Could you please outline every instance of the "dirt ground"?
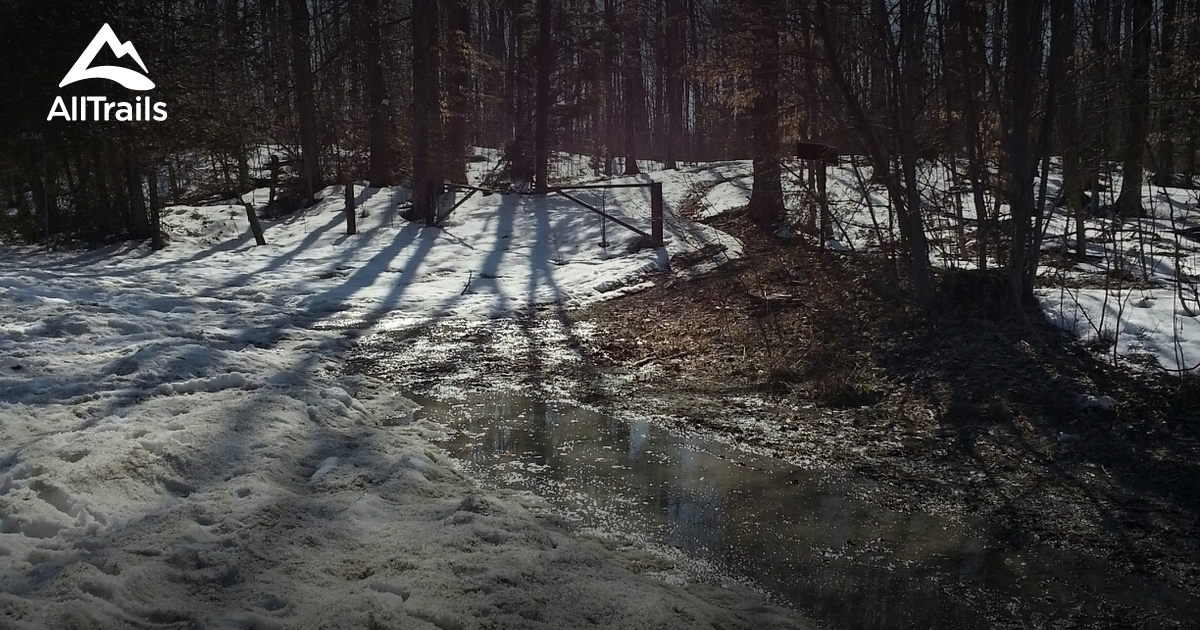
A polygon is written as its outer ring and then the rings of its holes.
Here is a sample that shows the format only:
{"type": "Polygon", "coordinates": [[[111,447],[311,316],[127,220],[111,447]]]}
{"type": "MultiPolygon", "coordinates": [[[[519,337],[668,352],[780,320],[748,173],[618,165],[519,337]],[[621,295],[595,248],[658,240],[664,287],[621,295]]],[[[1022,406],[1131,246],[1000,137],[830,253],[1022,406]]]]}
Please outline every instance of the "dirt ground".
{"type": "MultiPolygon", "coordinates": [[[[876,501],[889,508],[981,517],[1014,549],[1039,546],[1106,559],[1112,572],[1146,579],[1182,593],[1200,593],[1200,385],[1108,362],[1033,316],[1006,310],[995,278],[962,273],[941,278],[948,298],[935,312],[919,312],[888,279],[886,259],[822,255],[798,245],[781,244],[735,216],[717,226],[740,237],[747,246],[747,258],[723,273],[687,283],[664,276],[649,291],[594,306],[571,317],[595,326],[593,364],[633,376],[608,399],[616,407],[652,406],[656,411],[808,468],[849,470],[881,482],[876,501]],[[757,401],[752,414],[746,413],[747,399],[757,401]]],[[[1194,600],[1173,611],[1112,602],[1072,621],[1081,626],[1170,627],[1191,622],[1194,600]]]]}
{"type": "Polygon", "coordinates": [[[677,260],[642,291],[574,312],[546,306],[516,320],[468,326],[433,324],[362,342],[367,371],[407,375],[406,389],[452,395],[455,389],[516,388],[583,403],[620,416],[645,416],[789,461],[801,469],[845,472],[876,482],[872,500],[885,509],[983,521],[1004,548],[1036,553],[1041,549],[1079,560],[1056,594],[1018,604],[984,595],[978,601],[996,627],[1020,627],[1040,618],[1053,627],[1186,627],[1196,619],[1200,577],[1200,385],[1128,366],[1116,367],[1033,315],[1006,309],[995,277],[959,273],[941,278],[947,299],[931,313],[916,309],[889,275],[887,258],[826,255],[767,236],[737,215],[721,219],[717,227],[742,239],[747,256],[714,275],[684,282],[675,272],[698,261],[677,260]],[[1097,595],[1079,573],[1103,572],[1158,593],[1151,601],[1097,595]]]}

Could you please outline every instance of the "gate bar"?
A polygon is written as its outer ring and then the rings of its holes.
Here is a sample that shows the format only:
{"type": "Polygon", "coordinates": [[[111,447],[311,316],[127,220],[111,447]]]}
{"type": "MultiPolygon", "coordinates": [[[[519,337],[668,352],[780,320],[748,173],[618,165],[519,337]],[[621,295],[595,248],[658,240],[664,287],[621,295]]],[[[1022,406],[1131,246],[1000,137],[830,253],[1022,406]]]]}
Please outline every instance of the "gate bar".
{"type": "MultiPolygon", "coordinates": [[[[653,246],[660,248],[663,244],[663,224],[664,208],[661,182],[646,182],[644,183],[607,184],[588,184],[561,186],[546,189],[548,193],[556,193],[642,236],[650,239],[653,246]],[[651,233],[647,233],[569,194],[565,191],[574,190],[614,189],[617,188],[651,188],[651,233]]],[[[456,209],[476,192],[480,192],[487,196],[499,191],[465,184],[446,182],[444,187],[469,191],[467,195],[456,203],[444,214],[437,218],[437,224],[443,222],[456,209]]]]}
{"type": "Polygon", "coordinates": [[[550,189],[550,192],[554,192],[612,221],[644,237],[651,237],[651,235],[601,210],[557,188],[555,189],[550,189]]]}
{"type": "Polygon", "coordinates": [[[641,188],[654,186],[657,182],[646,182],[642,183],[606,184],[586,184],[576,185],[558,186],[551,189],[552,190],[596,189],[623,188],[641,188]]]}

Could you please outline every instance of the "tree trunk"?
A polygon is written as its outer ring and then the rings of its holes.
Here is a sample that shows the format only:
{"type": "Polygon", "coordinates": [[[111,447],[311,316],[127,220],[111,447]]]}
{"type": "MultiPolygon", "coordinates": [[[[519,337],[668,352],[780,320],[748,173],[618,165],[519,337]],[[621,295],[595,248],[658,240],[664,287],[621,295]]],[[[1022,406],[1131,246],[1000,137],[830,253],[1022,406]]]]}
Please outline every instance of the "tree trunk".
{"type": "Polygon", "coordinates": [[[128,201],[131,220],[131,227],[135,238],[144,238],[150,236],[150,225],[147,213],[143,191],[142,179],[134,142],[130,141],[126,145],[125,167],[128,192],[128,201]]]}
{"type": "Polygon", "coordinates": [[[1060,138],[1063,154],[1063,174],[1062,195],[1063,205],[1075,220],[1076,231],[1075,255],[1077,260],[1082,261],[1086,258],[1086,225],[1087,213],[1083,202],[1085,181],[1081,158],[1080,108],[1075,56],[1076,28],[1074,6],[1074,0],[1052,0],[1053,18],[1060,32],[1053,35],[1061,38],[1065,48],[1063,75],[1059,98],[1060,138]]]}
{"type": "Polygon", "coordinates": [[[149,169],[147,176],[148,181],[151,237],[152,249],[157,250],[162,249],[164,246],[161,223],[160,206],[158,192],[158,167],[155,165],[149,169]]]}
{"type": "Polygon", "coordinates": [[[292,29],[291,36],[293,63],[296,82],[296,98],[302,159],[302,185],[306,200],[310,203],[314,200],[315,193],[321,186],[319,146],[316,125],[315,96],[313,92],[313,80],[311,64],[310,25],[311,20],[307,0],[290,0],[292,29]]]}
{"type": "Polygon", "coordinates": [[[449,116],[447,126],[448,163],[446,167],[446,176],[449,180],[467,184],[466,161],[470,150],[469,125],[471,114],[471,11],[466,0],[454,0],[449,18],[451,30],[448,53],[451,57],[448,66],[449,71],[448,84],[449,116]]]}
{"type": "Polygon", "coordinates": [[[625,149],[624,175],[636,175],[641,173],[636,161],[636,140],[638,118],[642,108],[642,84],[640,26],[638,20],[637,3],[626,0],[624,11],[624,54],[623,73],[625,149]]]}
{"type": "MultiPolygon", "coordinates": [[[[95,209],[98,215],[97,220],[110,229],[117,218],[112,198],[119,195],[118,189],[110,189],[107,165],[103,155],[112,155],[115,151],[111,141],[106,141],[92,145],[90,158],[95,185],[95,209]]],[[[119,180],[113,180],[113,187],[117,186],[119,180]]]]}
{"type": "Polygon", "coordinates": [[[236,148],[237,152],[237,162],[238,176],[237,191],[249,190],[253,188],[253,184],[250,177],[249,168],[248,150],[244,141],[239,138],[236,148]]]}
{"type": "Polygon", "coordinates": [[[442,177],[435,153],[434,147],[440,136],[440,116],[439,57],[437,48],[438,36],[438,10],[437,1],[414,2],[412,19],[413,31],[413,191],[412,213],[414,219],[424,219],[427,225],[433,225],[437,218],[437,202],[442,184],[442,177]]]}
{"type": "Polygon", "coordinates": [[[1115,207],[1117,214],[1125,217],[1145,215],[1141,202],[1143,181],[1144,149],[1148,135],[1148,127],[1150,84],[1149,80],[1151,39],[1150,28],[1152,0],[1128,0],[1127,10],[1131,12],[1133,32],[1129,34],[1130,46],[1129,104],[1127,123],[1128,131],[1123,159],[1123,183],[1115,207]]]}
{"type": "Polygon", "coordinates": [[[514,183],[521,185],[532,182],[537,178],[533,142],[534,129],[531,114],[535,108],[530,82],[531,73],[527,63],[528,55],[525,33],[527,24],[526,0],[510,0],[509,7],[511,26],[509,30],[508,77],[507,87],[509,91],[507,100],[511,105],[511,139],[506,150],[509,165],[510,177],[514,183]]]}
{"type": "Polygon", "coordinates": [[[983,56],[982,27],[977,27],[983,16],[972,6],[968,6],[968,0],[957,0],[956,5],[962,77],[964,120],[965,127],[964,134],[968,163],[968,171],[976,217],[976,239],[979,271],[987,270],[987,245],[990,224],[984,192],[986,175],[983,163],[984,157],[980,148],[978,107],[975,94],[982,91],[983,83],[981,79],[986,62],[983,56]]]}
{"type": "Polygon", "coordinates": [[[775,0],[756,0],[752,27],[756,32],[755,40],[759,48],[756,56],[753,82],[754,98],[752,108],[753,130],[753,184],[747,212],[750,219],[762,225],[777,225],[785,220],[781,182],[778,91],[779,53],[778,8],[775,0]]]}
{"type": "Polygon", "coordinates": [[[929,260],[929,248],[924,226],[921,196],[917,178],[917,165],[919,157],[916,145],[916,102],[922,91],[921,80],[921,49],[927,17],[924,2],[910,2],[901,7],[900,48],[899,55],[902,61],[897,77],[902,178],[904,182],[904,201],[899,213],[901,232],[907,241],[910,280],[915,298],[921,304],[931,304],[936,294],[936,283],[929,260]]]}
{"type": "Polygon", "coordinates": [[[604,97],[604,173],[605,177],[612,177],[616,151],[616,127],[618,83],[620,50],[617,35],[618,31],[616,13],[615,0],[605,0],[604,9],[604,36],[603,67],[602,72],[606,89],[604,97]]]}
{"type": "Polygon", "coordinates": [[[343,174],[342,179],[344,187],[344,210],[346,218],[346,235],[354,235],[357,233],[356,220],[355,196],[353,179],[347,174],[343,174]]]}
{"type": "Polygon", "coordinates": [[[1040,37],[1043,11],[1042,0],[1013,0],[1008,8],[1008,43],[1006,93],[1007,119],[1007,145],[1009,173],[1009,201],[1012,218],[1012,240],[1007,272],[1011,297],[1016,305],[1024,305],[1033,302],[1033,288],[1026,268],[1037,259],[1030,251],[1033,238],[1034,190],[1033,186],[1035,167],[1030,135],[1032,120],[1032,94],[1036,93],[1035,74],[1039,65],[1033,56],[1040,48],[1040,37]]]}
{"type": "Polygon", "coordinates": [[[666,115],[665,169],[677,169],[676,163],[683,140],[683,93],[682,95],[684,44],[682,33],[682,0],[666,0],[665,51],[666,115]]]}
{"type": "Polygon", "coordinates": [[[1051,18],[1051,39],[1047,67],[1046,94],[1042,109],[1043,113],[1039,141],[1039,157],[1041,161],[1040,182],[1034,210],[1034,227],[1028,244],[1025,265],[1026,282],[1031,292],[1036,278],[1047,212],[1045,208],[1054,128],[1058,111],[1058,98],[1065,72],[1066,59],[1074,45],[1074,27],[1067,22],[1074,18],[1063,5],[1073,4],[1075,0],[1050,0],[1051,18]]]}
{"type": "Polygon", "coordinates": [[[1178,131],[1175,127],[1175,91],[1174,84],[1176,79],[1172,75],[1172,65],[1174,53],[1177,9],[1177,0],[1162,0],[1162,26],[1158,58],[1158,70],[1157,75],[1160,87],[1161,103],[1158,108],[1160,136],[1157,153],[1155,183],[1161,186],[1173,186],[1175,171],[1174,157],[1175,149],[1173,138],[1178,131]]]}
{"type": "Polygon", "coordinates": [[[369,159],[367,176],[372,186],[380,187],[392,184],[392,165],[389,138],[391,134],[389,122],[389,109],[386,105],[386,88],[382,46],[382,23],[385,17],[380,13],[379,0],[365,0],[362,12],[365,22],[365,53],[367,100],[367,111],[369,118],[369,159]]]}
{"type": "Polygon", "coordinates": [[[537,0],[539,31],[537,58],[536,109],[535,147],[535,190],[542,193],[546,192],[548,186],[549,154],[550,80],[552,61],[551,20],[551,0],[537,0]]]}

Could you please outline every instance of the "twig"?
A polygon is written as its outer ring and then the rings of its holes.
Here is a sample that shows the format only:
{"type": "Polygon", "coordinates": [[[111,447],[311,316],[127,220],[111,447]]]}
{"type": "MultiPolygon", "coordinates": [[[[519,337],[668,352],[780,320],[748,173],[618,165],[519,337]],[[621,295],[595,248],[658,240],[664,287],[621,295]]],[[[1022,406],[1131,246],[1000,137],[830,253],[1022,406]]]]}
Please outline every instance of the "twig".
{"type": "Polygon", "coordinates": [[[468,279],[464,287],[460,293],[460,296],[466,294],[469,289],[471,284],[473,280],[473,270],[469,270],[468,279]]]}

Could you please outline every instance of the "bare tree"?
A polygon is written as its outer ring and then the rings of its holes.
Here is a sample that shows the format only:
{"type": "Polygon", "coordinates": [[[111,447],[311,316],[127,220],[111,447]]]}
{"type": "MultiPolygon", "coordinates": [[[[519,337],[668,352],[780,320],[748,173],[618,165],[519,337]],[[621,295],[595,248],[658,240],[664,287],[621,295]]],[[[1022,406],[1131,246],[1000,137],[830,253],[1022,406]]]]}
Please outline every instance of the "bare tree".
{"type": "Polygon", "coordinates": [[[472,63],[473,52],[470,44],[472,12],[468,0],[450,0],[450,9],[448,17],[450,28],[447,44],[447,79],[445,88],[448,105],[448,116],[446,132],[447,155],[446,174],[447,179],[466,184],[465,162],[469,149],[470,135],[472,63]]]}
{"type": "Polygon", "coordinates": [[[414,2],[412,19],[413,31],[412,71],[413,75],[413,183],[412,218],[423,219],[430,226],[436,221],[438,199],[444,184],[435,146],[441,135],[438,35],[438,2],[430,0],[414,2]]]}
{"type": "Polygon", "coordinates": [[[553,61],[553,47],[551,31],[552,8],[550,0],[537,0],[539,32],[537,55],[535,156],[536,171],[535,176],[536,191],[545,192],[548,186],[548,170],[550,150],[549,126],[550,112],[550,78],[553,61]]]}
{"type": "Polygon", "coordinates": [[[383,17],[381,13],[379,0],[364,0],[362,12],[365,23],[365,53],[367,96],[367,113],[369,117],[369,163],[367,176],[373,186],[384,186],[392,184],[391,175],[393,170],[389,139],[391,132],[390,118],[386,102],[386,88],[382,46],[383,17]]]}
{"type": "Polygon", "coordinates": [[[747,212],[752,220],[765,225],[778,224],[785,220],[781,180],[778,76],[779,72],[779,27],[783,12],[778,0],[754,0],[747,16],[757,51],[750,88],[753,92],[751,111],[753,130],[753,184],[747,212]]]}
{"type": "Polygon", "coordinates": [[[1127,134],[1123,154],[1123,183],[1115,207],[1116,212],[1122,216],[1140,216],[1145,213],[1141,203],[1144,178],[1143,172],[1145,149],[1149,128],[1151,32],[1150,26],[1153,0],[1127,0],[1126,5],[1132,30],[1128,39],[1129,53],[1129,100],[1127,120],[1127,134]]]}
{"type": "Polygon", "coordinates": [[[1040,59],[1044,7],[1043,0],[1010,0],[1008,7],[1006,72],[1004,88],[1005,142],[1009,172],[1008,193],[1012,225],[1008,277],[1011,297],[1016,304],[1028,303],[1033,296],[1028,267],[1036,264],[1036,249],[1032,244],[1036,236],[1033,226],[1035,209],[1034,188],[1035,161],[1031,136],[1033,120],[1033,100],[1029,96],[1035,93],[1040,59]]]}
{"type": "Polygon", "coordinates": [[[623,5],[622,24],[623,48],[622,57],[622,87],[624,102],[624,175],[635,175],[641,173],[636,161],[638,124],[645,108],[642,63],[641,38],[641,25],[636,2],[625,0],[623,5]]]}
{"type": "Polygon", "coordinates": [[[296,108],[298,113],[302,163],[301,171],[304,196],[311,203],[317,190],[321,187],[320,153],[317,132],[317,119],[313,86],[313,74],[311,64],[311,37],[310,33],[311,19],[307,0],[290,0],[292,59],[295,78],[296,108]]]}

